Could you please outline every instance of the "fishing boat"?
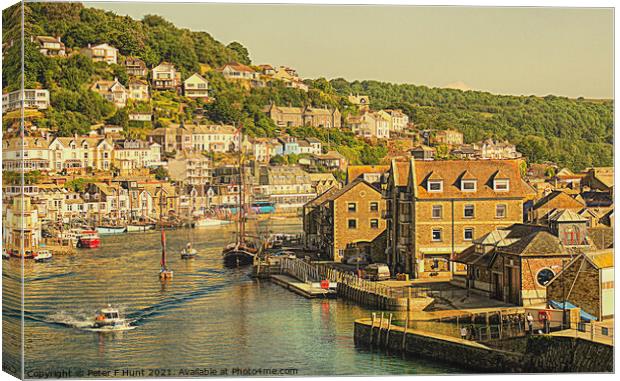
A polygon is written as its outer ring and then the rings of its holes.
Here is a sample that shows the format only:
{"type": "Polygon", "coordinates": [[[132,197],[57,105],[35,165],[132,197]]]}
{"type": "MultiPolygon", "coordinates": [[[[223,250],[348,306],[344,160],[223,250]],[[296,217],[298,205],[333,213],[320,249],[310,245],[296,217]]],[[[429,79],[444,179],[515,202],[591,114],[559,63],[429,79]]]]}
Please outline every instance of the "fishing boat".
{"type": "Polygon", "coordinates": [[[163,228],[161,230],[161,241],[162,251],[160,264],[161,266],[159,276],[161,280],[165,280],[170,279],[173,277],[173,271],[168,269],[166,259],[166,241],[165,232],[163,228]]]}
{"type": "Polygon", "coordinates": [[[104,235],[112,235],[125,233],[127,231],[127,227],[123,226],[111,225],[97,225],[96,230],[99,234],[104,235]]]}
{"type": "Polygon", "coordinates": [[[115,308],[108,304],[108,306],[99,310],[96,316],[93,324],[93,328],[104,330],[117,330],[128,329],[130,326],[128,321],[122,317],[117,308],[115,308]]]}
{"type": "Polygon", "coordinates": [[[53,257],[51,252],[47,250],[40,250],[35,254],[34,259],[37,262],[47,262],[51,260],[52,258],[53,257]]]}
{"type": "Polygon", "coordinates": [[[143,232],[151,230],[155,227],[155,224],[149,223],[134,223],[132,224],[128,224],[127,227],[127,232],[143,232]]]}
{"type": "Polygon", "coordinates": [[[78,232],[74,232],[77,241],[76,248],[96,248],[100,247],[100,238],[96,230],[81,230],[78,232]]]}
{"type": "MultiPolygon", "coordinates": [[[[236,221],[236,237],[235,241],[229,244],[224,247],[222,253],[224,265],[228,267],[236,267],[253,264],[254,258],[258,253],[258,249],[255,244],[246,234],[246,211],[244,185],[244,173],[241,147],[239,147],[238,152],[239,175],[237,208],[238,214],[236,221]]],[[[238,131],[240,136],[239,141],[243,141],[242,130],[241,126],[238,131]]]]}

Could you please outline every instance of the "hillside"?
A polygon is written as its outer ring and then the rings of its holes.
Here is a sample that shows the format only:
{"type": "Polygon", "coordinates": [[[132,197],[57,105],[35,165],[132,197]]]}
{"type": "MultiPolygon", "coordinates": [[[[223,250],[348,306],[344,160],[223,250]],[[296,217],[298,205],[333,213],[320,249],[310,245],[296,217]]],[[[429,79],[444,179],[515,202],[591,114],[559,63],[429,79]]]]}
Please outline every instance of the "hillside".
{"type": "MultiPolygon", "coordinates": [[[[510,140],[531,162],[552,161],[576,170],[591,166],[613,166],[613,101],[604,100],[570,99],[556,96],[538,97],[496,95],[484,92],[438,89],[406,84],[394,84],[375,81],[305,80],[311,89],[307,92],[274,82],[265,87],[248,87],[227,81],[219,72],[211,70],[233,60],[251,65],[248,50],[236,41],[226,46],[214,39],[207,33],[178,28],[159,16],[145,16],[143,20],[137,20],[74,3],[25,3],[25,87],[49,88],[52,107],[32,122],[36,125],[49,128],[61,135],[88,132],[92,124],[109,123],[123,125],[127,136],[144,138],[150,129],[174,122],[191,121],[196,112],[205,116],[207,122],[242,123],[248,135],[274,137],[280,132],[263,111],[264,106],[271,104],[298,106],[338,107],[345,116],[355,110],[345,97],[350,94],[366,94],[370,96],[372,109],[393,108],[402,109],[418,129],[442,129],[453,128],[463,132],[467,143],[490,137],[510,140]],[[167,60],[179,68],[183,79],[202,69],[209,82],[210,95],[216,100],[209,102],[190,99],[169,91],[154,91],[149,103],[130,102],[126,108],[117,110],[114,105],[88,89],[94,81],[118,79],[125,86],[129,78],[123,66],[94,63],[82,54],[74,54],[83,46],[105,42],[118,48],[120,56],[135,56],[144,60],[148,68],[167,60]],[[28,38],[34,35],[60,36],[71,53],[66,58],[52,58],[42,55],[28,38]],[[153,111],[155,123],[128,122],[128,111],[153,111]]],[[[314,136],[327,142],[355,163],[374,164],[382,160],[387,151],[385,147],[356,138],[350,131],[328,132],[306,128],[288,130],[294,136],[314,136]]],[[[3,53],[4,57],[3,90],[8,91],[19,88],[20,79],[18,6],[3,11],[3,53]]]]}

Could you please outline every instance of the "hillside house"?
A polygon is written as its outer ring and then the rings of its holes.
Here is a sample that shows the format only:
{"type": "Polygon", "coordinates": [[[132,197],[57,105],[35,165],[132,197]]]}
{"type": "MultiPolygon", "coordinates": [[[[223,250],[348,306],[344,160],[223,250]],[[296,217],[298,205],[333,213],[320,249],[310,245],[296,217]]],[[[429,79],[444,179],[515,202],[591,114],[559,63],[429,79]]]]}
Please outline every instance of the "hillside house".
{"type": "Polygon", "coordinates": [[[183,82],[183,88],[185,96],[191,98],[208,98],[208,81],[198,73],[194,73],[183,82]]]}
{"type": "Polygon", "coordinates": [[[131,78],[128,83],[128,99],[130,99],[142,102],[147,102],[150,100],[149,89],[148,83],[144,80],[136,78],[131,78]]]}
{"type": "Polygon", "coordinates": [[[148,70],[144,61],[137,57],[126,57],[124,63],[126,71],[129,76],[140,77],[146,77],[148,73],[148,70]]]}
{"type": "Polygon", "coordinates": [[[3,114],[13,110],[19,109],[23,106],[25,108],[31,108],[40,110],[49,108],[50,100],[49,91],[45,89],[24,89],[23,92],[19,90],[3,94],[2,101],[3,105],[2,110],[3,114]]]}
{"type": "Polygon", "coordinates": [[[100,80],[94,83],[91,87],[91,91],[97,92],[99,94],[119,108],[125,107],[127,102],[128,97],[128,93],[125,87],[116,78],[112,81],[106,80],[100,80]]]}
{"type": "Polygon", "coordinates": [[[152,69],[152,77],[151,79],[153,88],[157,90],[176,90],[180,86],[181,80],[181,76],[180,72],[178,72],[173,64],[167,62],[163,62],[158,65],[152,69]]]}
{"type": "Polygon", "coordinates": [[[49,57],[63,57],[66,55],[66,51],[65,44],[61,40],[60,36],[55,37],[47,36],[31,36],[31,41],[37,44],[41,53],[42,54],[49,57]]]}
{"type": "Polygon", "coordinates": [[[89,42],[88,47],[81,49],[81,53],[91,58],[93,62],[105,62],[108,64],[117,64],[118,49],[115,48],[106,43],[96,45],[92,46],[89,42]]]}

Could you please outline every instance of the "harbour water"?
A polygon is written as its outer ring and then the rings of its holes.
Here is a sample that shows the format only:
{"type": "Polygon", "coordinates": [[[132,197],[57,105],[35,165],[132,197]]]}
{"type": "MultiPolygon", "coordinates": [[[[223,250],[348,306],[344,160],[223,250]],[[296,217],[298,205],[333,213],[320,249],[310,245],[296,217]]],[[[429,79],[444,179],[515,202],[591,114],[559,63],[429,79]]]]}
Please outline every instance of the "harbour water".
{"type": "MultiPolygon", "coordinates": [[[[231,237],[234,226],[167,231],[169,267],[174,271],[174,279],[163,285],[158,278],[160,252],[159,231],[103,237],[101,249],[79,250],[75,256],[55,257],[51,263],[27,262],[25,266],[25,369],[27,378],[40,378],[48,372],[70,371],[72,377],[183,376],[182,371],[216,371],[244,369],[248,375],[265,376],[259,369],[284,369],[282,375],[362,375],[451,373],[465,370],[421,359],[404,359],[357,349],[353,342],[353,320],[369,316],[370,311],[341,300],[307,300],[267,281],[254,280],[247,276],[249,269],[225,269],[221,260],[221,248],[231,237]],[[96,310],[109,303],[117,306],[137,326],[133,330],[111,333],[90,332],[75,327],[92,318],[96,310]],[[190,236],[200,257],[190,260],[181,260],[180,252],[190,236]]],[[[4,326],[19,331],[19,260],[3,261],[4,291],[4,326]]],[[[18,367],[15,355],[18,350],[18,336],[4,335],[4,367],[18,367]]],[[[298,233],[299,224],[269,227],[277,232],[298,233]]]]}

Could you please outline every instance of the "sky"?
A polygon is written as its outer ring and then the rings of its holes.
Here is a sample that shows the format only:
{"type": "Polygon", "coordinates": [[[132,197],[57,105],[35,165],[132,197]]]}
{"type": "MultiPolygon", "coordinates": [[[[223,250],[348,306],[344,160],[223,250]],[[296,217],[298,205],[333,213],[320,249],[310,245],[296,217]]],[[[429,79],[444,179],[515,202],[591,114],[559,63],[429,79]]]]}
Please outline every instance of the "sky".
{"type": "Polygon", "coordinates": [[[374,80],[430,86],[480,90],[503,94],[544,96],[550,94],[572,97],[613,98],[613,9],[607,8],[539,8],[380,6],[216,4],[192,3],[88,3],[84,4],[140,19],[146,14],[158,14],[180,27],[207,32],[225,44],[238,41],[248,48],[253,64],[285,65],[295,68],[303,78],[344,78],[348,80],[374,80]]]}

